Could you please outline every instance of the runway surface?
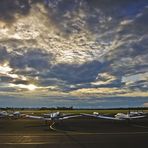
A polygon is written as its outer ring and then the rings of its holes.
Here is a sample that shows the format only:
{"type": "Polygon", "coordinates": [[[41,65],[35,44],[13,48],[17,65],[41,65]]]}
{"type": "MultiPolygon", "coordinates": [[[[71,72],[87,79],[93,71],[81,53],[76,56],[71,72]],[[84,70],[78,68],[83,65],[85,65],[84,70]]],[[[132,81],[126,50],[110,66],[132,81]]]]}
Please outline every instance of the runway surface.
{"type": "Polygon", "coordinates": [[[52,125],[53,130],[49,129],[49,125],[48,125],[41,121],[21,119],[17,120],[0,120],[0,148],[22,148],[26,147],[39,148],[97,148],[140,148],[138,147],[147,148],[148,146],[148,119],[142,120],[138,120],[130,122],[131,123],[125,122],[117,122],[102,120],[98,120],[91,118],[81,118],[77,119],[71,119],[61,122],[52,125]]]}

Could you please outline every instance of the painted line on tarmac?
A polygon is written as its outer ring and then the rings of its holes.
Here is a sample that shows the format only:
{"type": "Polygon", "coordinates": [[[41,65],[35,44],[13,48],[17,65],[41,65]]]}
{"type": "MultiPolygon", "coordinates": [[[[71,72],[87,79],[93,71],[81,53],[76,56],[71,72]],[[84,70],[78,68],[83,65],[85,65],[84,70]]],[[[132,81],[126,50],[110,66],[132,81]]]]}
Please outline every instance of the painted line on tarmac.
{"type": "Polygon", "coordinates": [[[29,138],[38,137],[43,137],[58,136],[63,136],[65,132],[66,133],[70,135],[124,135],[131,134],[129,135],[144,134],[148,134],[148,132],[105,132],[107,133],[103,132],[105,133],[101,132],[96,133],[90,132],[80,132],[66,131],[62,130],[62,131],[60,130],[61,133],[52,134],[48,135],[44,134],[46,135],[43,134],[39,135],[12,135],[14,134],[8,135],[4,134],[3,136],[1,133],[0,137],[14,137],[12,136],[16,137],[20,137],[21,136],[25,138],[28,137],[26,138],[31,137],[29,138]]]}
{"type": "Polygon", "coordinates": [[[148,126],[145,126],[133,124],[133,126],[137,127],[144,128],[148,129],[148,126]]]}
{"type": "Polygon", "coordinates": [[[30,143],[0,143],[0,145],[37,145],[42,144],[40,145],[51,144],[55,144],[56,142],[51,143],[53,142],[32,142],[30,143]]]}
{"type": "Polygon", "coordinates": [[[58,130],[53,127],[55,124],[55,122],[54,122],[50,125],[50,129],[54,131],[56,131],[58,130]]]}

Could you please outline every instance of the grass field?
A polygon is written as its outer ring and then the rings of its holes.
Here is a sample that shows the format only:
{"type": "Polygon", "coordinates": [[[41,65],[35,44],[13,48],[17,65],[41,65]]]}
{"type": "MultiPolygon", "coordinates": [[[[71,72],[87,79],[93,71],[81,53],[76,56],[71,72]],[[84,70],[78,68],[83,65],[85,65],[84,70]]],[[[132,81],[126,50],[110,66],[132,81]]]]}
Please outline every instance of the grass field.
{"type": "MultiPolygon", "coordinates": [[[[21,113],[30,114],[34,113],[32,114],[37,115],[41,115],[46,113],[57,112],[58,111],[62,113],[74,113],[72,114],[87,113],[92,114],[93,112],[97,112],[101,114],[107,114],[112,115],[120,112],[121,113],[127,113],[130,111],[127,109],[125,110],[27,110],[21,111],[21,113]]],[[[136,110],[129,110],[132,111],[138,111],[136,110]]],[[[146,112],[148,112],[148,110],[143,111],[146,112]]]]}

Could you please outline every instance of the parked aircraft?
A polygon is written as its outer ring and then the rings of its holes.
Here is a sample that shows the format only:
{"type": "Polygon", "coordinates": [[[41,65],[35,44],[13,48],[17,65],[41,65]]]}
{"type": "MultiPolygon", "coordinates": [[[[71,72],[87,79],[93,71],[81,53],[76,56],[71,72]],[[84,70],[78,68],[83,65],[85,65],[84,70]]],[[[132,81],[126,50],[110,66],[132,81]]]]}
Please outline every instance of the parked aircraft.
{"type": "Polygon", "coordinates": [[[145,113],[139,112],[141,113],[135,112],[130,112],[127,114],[122,113],[118,113],[115,115],[113,116],[115,117],[110,116],[100,115],[99,113],[95,112],[92,114],[83,114],[81,115],[88,116],[102,119],[115,120],[129,120],[138,119],[146,117],[146,113],[145,113]]]}
{"type": "Polygon", "coordinates": [[[0,114],[0,118],[11,118],[15,119],[23,117],[27,116],[24,114],[22,114],[18,111],[13,112],[1,111],[0,114]]]}
{"type": "Polygon", "coordinates": [[[27,118],[38,119],[38,120],[49,121],[53,121],[56,122],[54,121],[64,120],[72,118],[74,118],[82,116],[83,115],[73,114],[63,114],[59,112],[55,112],[55,113],[44,114],[43,116],[38,116],[30,115],[26,115],[27,118]]]}
{"type": "Polygon", "coordinates": [[[8,114],[6,111],[1,111],[0,114],[0,118],[3,118],[9,115],[8,114]]]}

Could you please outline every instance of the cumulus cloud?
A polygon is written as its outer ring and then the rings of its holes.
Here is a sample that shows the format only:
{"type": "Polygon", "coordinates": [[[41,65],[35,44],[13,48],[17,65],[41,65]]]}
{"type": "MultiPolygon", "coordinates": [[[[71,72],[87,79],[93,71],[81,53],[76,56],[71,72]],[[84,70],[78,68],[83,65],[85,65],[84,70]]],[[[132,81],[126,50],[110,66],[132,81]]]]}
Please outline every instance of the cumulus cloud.
{"type": "MultiPolygon", "coordinates": [[[[16,92],[27,87],[32,86],[32,89],[36,88],[43,91],[55,92],[70,98],[73,96],[77,101],[82,97],[88,98],[88,96],[94,97],[91,100],[97,100],[99,94],[104,97],[126,97],[131,95],[132,97],[141,96],[133,92],[136,91],[143,97],[147,96],[146,90],[148,86],[147,81],[148,81],[147,76],[148,69],[147,64],[148,55],[147,50],[148,45],[147,43],[148,35],[147,37],[148,28],[147,22],[148,4],[146,0],[137,0],[134,2],[131,0],[103,0],[90,0],[49,0],[45,1],[39,0],[14,0],[13,2],[9,0],[0,1],[0,31],[1,35],[0,40],[0,79],[1,85],[0,92],[7,91],[16,92]],[[77,99],[74,96],[76,95],[77,99]]],[[[40,96],[44,98],[42,93],[38,92],[40,96]]]]}
{"type": "Polygon", "coordinates": [[[133,20],[124,20],[119,23],[122,25],[127,25],[133,22],[133,20]]]}

